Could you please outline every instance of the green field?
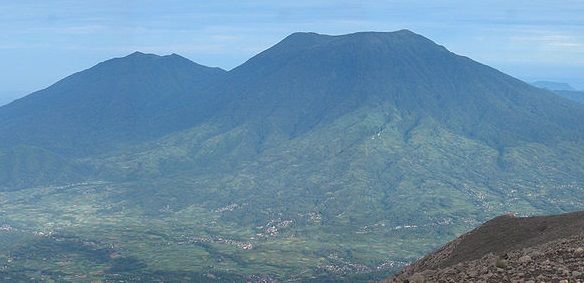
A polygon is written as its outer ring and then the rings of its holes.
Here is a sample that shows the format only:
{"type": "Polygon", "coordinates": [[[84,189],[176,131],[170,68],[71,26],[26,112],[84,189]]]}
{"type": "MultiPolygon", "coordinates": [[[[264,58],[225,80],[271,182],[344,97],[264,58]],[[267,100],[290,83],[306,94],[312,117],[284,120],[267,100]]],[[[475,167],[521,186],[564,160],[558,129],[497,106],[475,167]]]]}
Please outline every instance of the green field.
{"type": "Polygon", "coordinates": [[[134,149],[136,153],[108,156],[92,160],[129,180],[134,172],[148,174],[151,178],[135,177],[141,181],[96,181],[64,186],[39,187],[0,193],[1,275],[5,280],[23,278],[45,281],[126,280],[243,281],[247,280],[354,281],[382,278],[400,269],[403,265],[471,229],[490,217],[511,211],[523,215],[555,213],[582,209],[584,190],[578,176],[582,176],[576,160],[556,162],[566,152],[580,155],[578,146],[564,144],[553,150],[540,144],[524,144],[509,149],[503,157],[490,147],[473,140],[454,135],[429,121],[423,122],[411,131],[406,141],[398,130],[398,122],[388,123],[373,114],[357,114],[323,132],[331,139],[321,140],[324,135],[307,135],[281,147],[265,150],[260,157],[243,165],[229,166],[229,157],[207,165],[228,169],[212,175],[201,173],[195,164],[211,158],[203,154],[227,156],[235,150],[223,146],[229,144],[230,134],[204,140],[205,145],[197,144],[197,131],[188,131],[151,147],[147,145],[134,149]],[[169,154],[175,160],[182,160],[188,169],[173,168],[175,175],[164,177],[169,154]],[[300,158],[308,167],[294,166],[300,158]],[[346,133],[341,138],[334,134],[339,131],[346,133]],[[346,165],[335,158],[350,160],[346,165]],[[181,137],[195,142],[186,144],[181,137]],[[195,151],[188,147],[208,148],[195,151]]]}

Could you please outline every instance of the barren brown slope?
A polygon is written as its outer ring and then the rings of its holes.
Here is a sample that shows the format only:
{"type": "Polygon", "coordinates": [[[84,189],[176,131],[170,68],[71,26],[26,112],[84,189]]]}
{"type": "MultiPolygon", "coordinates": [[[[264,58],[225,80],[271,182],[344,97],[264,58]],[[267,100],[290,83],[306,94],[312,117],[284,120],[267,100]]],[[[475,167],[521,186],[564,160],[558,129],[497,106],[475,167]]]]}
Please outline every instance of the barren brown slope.
{"type": "Polygon", "coordinates": [[[499,216],[491,220],[474,230],[449,243],[440,249],[415,262],[388,282],[404,282],[412,279],[426,281],[431,278],[435,280],[450,280],[455,276],[461,276],[459,280],[484,280],[491,282],[487,279],[509,281],[513,278],[526,277],[551,276],[547,279],[557,279],[564,275],[569,278],[574,271],[578,277],[584,267],[584,254],[582,250],[584,235],[584,211],[560,215],[518,218],[510,215],[499,216]],[[504,264],[497,265],[496,260],[505,260],[504,264]],[[557,260],[557,267],[553,268],[557,260]]]}

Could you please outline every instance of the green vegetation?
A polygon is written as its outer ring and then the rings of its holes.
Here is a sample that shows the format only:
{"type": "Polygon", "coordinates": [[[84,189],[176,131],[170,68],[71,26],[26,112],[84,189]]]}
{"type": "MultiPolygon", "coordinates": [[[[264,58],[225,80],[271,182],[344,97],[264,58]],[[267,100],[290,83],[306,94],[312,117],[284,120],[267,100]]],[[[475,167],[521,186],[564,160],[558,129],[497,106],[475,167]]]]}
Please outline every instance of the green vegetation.
{"type": "MultiPolygon", "coordinates": [[[[243,226],[221,220],[221,212],[207,210],[193,205],[176,211],[169,209],[159,211],[158,216],[149,215],[153,211],[145,211],[124,200],[113,202],[124,188],[109,184],[86,184],[74,186],[24,190],[2,194],[2,218],[5,222],[0,232],[2,276],[22,276],[39,280],[67,280],[117,278],[155,278],[161,272],[165,273],[164,278],[197,278],[203,276],[220,279],[265,276],[284,278],[325,276],[333,278],[349,274],[361,268],[369,271],[373,267],[381,266],[385,272],[393,270],[410,258],[406,257],[395,263],[388,260],[386,255],[404,243],[391,243],[373,239],[356,234],[342,237],[325,233],[318,233],[319,227],[296,227],[295,223],[286,224],[282,221],[273,225],[279,230],[270,234],[265,228],[243,226]],[[359,266],[355,262],[368,262],[370,266],[359,266]],[[336,268],[343,269],[341,274],[334,272],[336,268]]],[[[420,239],[419,244],[428,245],[432,239],[420,239]]]]}
{"type": "Polygon", "coordinates": [[[228,155],[243,154],[249,150],[234,142],[245,129],[238,129],[215,136],[203,133],[213,129],[193,129],[152,144],[126,150],[127,154],[116,154],[92,160],[92,166],[106,168],[103,172],[116,172],[118,178],[134,181],[80,184],[58,187],[42,187],[1,193],[1,217],[14,231],[0,233],[1,237],[12,237],[2,242],[3,257],[12,259],[3,272],[12,276],[26,276],[38,279],[72,280],[88,273],[91,279],[116,278],[196,278],[224,280],[228,278],[329,279],[365,280],[387,276],[409,262],[493,216],[512,211],[522,214],[554,213],[582,209],[584,188],[577,177],[584,175],[578,159],[560,158],[569,152],[575,156],[583,153],[581,147],[567,143],[552,149],[540,144],[526,144],[508,149],[504,157],[485,144],[453,134],[430,120],[425,120],[409,132],[408,140],[400,131],[401,118],[386,122],[378,111],[382,106],[345,116],[317,134],[307,134],[273,148],[265,149],[254,161],[233,165],[228,155]],[[211,175],[198,167],[200,160],[216,160],[205,164],[208,168],[224,168],[211,175]],[[167,160],[180,160],[173,169],[167,160]],[[208,157],[217,155],[228,157],[220,159],[208,157]],[[27,237],[15,237],[13,233],[21,233],[27,237]]]}

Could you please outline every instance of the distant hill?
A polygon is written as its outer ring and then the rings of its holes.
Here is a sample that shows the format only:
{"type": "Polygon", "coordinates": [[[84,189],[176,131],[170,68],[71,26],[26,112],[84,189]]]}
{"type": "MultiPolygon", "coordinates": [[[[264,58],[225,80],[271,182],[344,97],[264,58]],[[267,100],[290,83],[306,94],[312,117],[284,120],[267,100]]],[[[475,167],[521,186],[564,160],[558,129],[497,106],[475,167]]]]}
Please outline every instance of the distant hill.
{"type": "MultiPolygon", "coordinates": [[[[137,53],[102,63],[0,108],[0,191],[5,222],[46,231],[54,229],[93,243],[99,250],[81,253],[65,244],[61,239],[20,243],[0,250],[11,251],[16,246],[22,259],[38,250],[63,257],[35,265],[54,271],[53,264],[75,256],[79,271],[53,277],[57,282],[91,270],[100,281],[140,278],[145,281],[179,278],[186,272],[195,272],[194,276],[220,274],[263,280],[362,280],[383,278],[409,262],[494,216],[513,210],[525,214],[547,214],[584,210],[584,106],[525,83],[488,66],[456,54],[418,34],[405,30],[393,32],[365,32],[335,36],[312,33],[294,33],[231,71],[202,66],[177,55],[161,56],[137,53]],[[103,253],[122,255],[130,267],[121,269],[116,258],[103,253]],[[35,215],[33,221],[22,223],[23,215],[35,215]]],[[[37,275],[14,264],[11,274],[37,275]]]]}
{"type": "Polygon", "coordinates": [[[531,84],[540,88],[549,90],[563,97],[576,102],[580,103],[584,103],[584,92],[576,90],[566,83],[562,83],[546,81],[538,81],[531,84]]]}
{"type": "Polygon", "coordinates": [[[509,282],[520,280],[557,281],[561,280],[574,281],[584,279],[584,263],[581,259],[584,255],[584,212],[560,215],[519,218],[506,215],[495,218],[410,265],[393,278],[384,282],[418,282],[436,282],[445,280],[464,281],[490,280],[500,282],[509,282]]]}
{"type": "Polygon", "coordinates": [[[553,92],[555,93],[570,100],[583,104],[584,104],[584,92],[582,91],[571,91],[561,90],[557,90],[553,92]]]}
{"type": "Polygon", "coordinates": [[[554,91],[576,91],[573,87],[566,83],[557,82],[549,81],[537,81],[530,83],[533,85],[537,87],[546,89],[554,91]]]}

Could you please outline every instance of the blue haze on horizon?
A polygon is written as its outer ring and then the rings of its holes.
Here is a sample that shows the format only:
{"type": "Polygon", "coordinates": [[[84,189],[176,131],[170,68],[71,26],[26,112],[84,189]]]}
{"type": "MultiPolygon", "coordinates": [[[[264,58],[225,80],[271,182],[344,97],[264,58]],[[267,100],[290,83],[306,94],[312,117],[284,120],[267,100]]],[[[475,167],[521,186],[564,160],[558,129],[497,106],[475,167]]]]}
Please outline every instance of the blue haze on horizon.
{"type": "Polygon", "coordinates": [[[28,0],[14,1],[0,0],[0,102],[10,96],[20,96],[48,86],[62,78],[111,58],[124,56],[136,51],[162,55],[176,53],[203,65],[220,67],[229,70],[296,31],[310,31],[327,34],[342,34],[363,31],[390,31],[409,29],[433,40],[454,52],[469,57],[526,81],[545,80],[565,82],[578,89],[584,88],[584,0],[551,1],[547,0],[496,0],[474,1],[465,0],[407,1],[323,1],[317,0],[277,1],[260,0],[242,1],[190,1],[184,0],[146,1],[80,1],[66,0],[38,1],[28,0]]]}

